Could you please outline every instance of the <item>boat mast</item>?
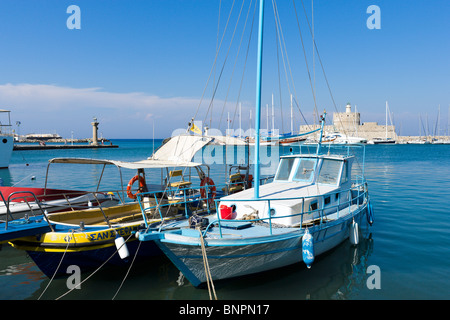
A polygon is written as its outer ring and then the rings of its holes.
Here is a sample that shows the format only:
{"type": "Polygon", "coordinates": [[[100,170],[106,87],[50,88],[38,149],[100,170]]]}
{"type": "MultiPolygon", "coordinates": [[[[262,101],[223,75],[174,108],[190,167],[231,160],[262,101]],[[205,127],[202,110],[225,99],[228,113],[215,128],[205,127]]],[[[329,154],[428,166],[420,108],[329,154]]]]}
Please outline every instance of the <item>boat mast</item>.
{"type": "Polygon", "coordinates": [[[386,119],[385,123],[386,135],[385,139],[387,140],[388,132],[387,124],[388,112],[388,103],[386,100],[386,119]]]}
{"type": "Polygon", "coordinates": [[[275,119],[274,106],[274,96],[272,92],[272,132],[271,136],[275,136],[274,131],[275,133],[274,117],[275,119]]]}
{"type": "Polygon", "coordinates": [[[291,93],[290,99],[291,97],[290,101],[291,103],[290,107],[292,108],[290,108],[291,124],[291,135],[295,134],[294,133],[293,128],[293,97],[291,93]]]}
{"type": "Polygon", "coordinates": [[[321,151],[322,144],[322,140],[324,127],[326,116],[326,112],[324,109],[324,112],[322,116],[320,118],[320,132],[318,144],[317,148],[316,155],[319,155],[321,151]]]}
{"type": "Polygon", "coordinates": [[[255,154],[254,175],[255,179],[254,196],[255,200],[259,198],[260,169],[259,163],[260,145],[260,114],[261,102],[262,70],[262,58],[263,36],[263,30],[264,8],[264,0],[259,0],[259,21],[258,44],[257,67],[256,104],[255,127],[255,154]]]}

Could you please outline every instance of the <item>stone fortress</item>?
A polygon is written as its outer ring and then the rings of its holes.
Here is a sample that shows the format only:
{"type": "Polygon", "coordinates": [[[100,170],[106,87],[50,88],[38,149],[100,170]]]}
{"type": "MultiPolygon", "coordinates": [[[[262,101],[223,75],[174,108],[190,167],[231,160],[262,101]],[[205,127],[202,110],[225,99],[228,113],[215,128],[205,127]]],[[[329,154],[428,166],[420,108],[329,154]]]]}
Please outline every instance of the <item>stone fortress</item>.
{"type": "MultiPolygon", "coordinates": [[[[333,113],[333,125],[325,125],[324,130],[325,133],[330,133],[337,132],[352,137],[359,137],[367,139],[367,141],[373,140],[375,138],[382,138],[380,139],[390,138],[396,140],[399,138],[396,134],[394,125],[380,125],[376,122],[365,122],[361,124],[359,112],[352,112],[350,103],[347,103],[345,112],[333,113]]],[[[316,125],[300,125],[300,133],[304,133],[320,127],[317,123],[316,125]]]]}

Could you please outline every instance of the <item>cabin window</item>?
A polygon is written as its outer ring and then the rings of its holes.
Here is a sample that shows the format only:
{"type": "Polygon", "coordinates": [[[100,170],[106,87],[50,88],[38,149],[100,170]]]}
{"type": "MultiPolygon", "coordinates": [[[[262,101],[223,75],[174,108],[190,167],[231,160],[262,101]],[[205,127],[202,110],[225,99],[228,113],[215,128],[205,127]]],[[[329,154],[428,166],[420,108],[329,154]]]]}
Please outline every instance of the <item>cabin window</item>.
{"type": "Polygon", "coordinates": [[[310,204],[310,211],[314,211],[318,209],[318,202],[316,201],[312,202],[310,204]]]}
{"type": "Polygon", "coordinates": [[[341,179],[341,184],[342,184],[348,181],[349,180],[348,177],[348,161],[345,161],[343,165],[343,169],[341,179]]]}
{"type": "Polygon", "coordinates": [[[301,159],[294,177],[293,179],[295,180],[302,181],[309,181],[312,179],[314,170],[315,162],[315,160],[309,159],[301,159]]]}
{"type": "Polygon", "coordinates": [[[324,205],[326,205],[330,204],[331,200],[331,196],[327,196],[329,197],[325,197],[324,200],[324,205]]]}
{"type": "Polygon", "coordinates": [[[289,178],[293,164],[295,160],[295,158],[285,158],[283,159],[282,159],[278,168],[277,174],[275,180],[278,180],[287,181],[289,178]]]}
{"type": "Polygon", "coordinates": [[[329,159],[324,159],[322,165],[321,169],[319,174],[318,183],[336,185],[338,180],[339,174],[341,170],[341,167],[342,161],[335,160],[329,159]]]}

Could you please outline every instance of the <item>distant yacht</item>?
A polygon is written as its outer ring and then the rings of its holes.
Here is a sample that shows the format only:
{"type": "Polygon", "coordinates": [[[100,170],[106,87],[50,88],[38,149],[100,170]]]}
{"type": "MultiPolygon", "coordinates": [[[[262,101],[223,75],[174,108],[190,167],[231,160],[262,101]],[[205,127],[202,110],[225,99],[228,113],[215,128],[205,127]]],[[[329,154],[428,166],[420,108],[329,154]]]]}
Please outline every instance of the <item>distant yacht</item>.
{"type": "Polygon", "coordinates": [[[0,109],[0,115],[8,115],[7,116],[7,122],[3,122],[3,116],[0,119],[0,168],[8,168],[10,161],[13,149],[14,141],[14,137],[11,128],[12,128],[10,118],[10,111],[6,110],[0,109]]]}
{"type": "MultiPolygon", "coordinates": [[[[386,100],[386,123],[385,127],[386,129],[385,136],[384,140],[383,138],[374,138],[374,139],[369,141],[368,144],[396,144],[396,140],[392,138],[388,137],[388,113],[390,119],[390,111],[388,106],[388,102],[386,100]]],[[[391,121],[391,126],[392,124],[392,119],[391,121]]]]}
{"type": "Polygon", "coordinates": [[[328,133],[323,139],[323,143],[328,144],[326,143],[337,144],[362,144],[367,143],[367,139],[360,137],[354,137],[343,134],[339,132],[335,132],[331,133],[328,133]]]}

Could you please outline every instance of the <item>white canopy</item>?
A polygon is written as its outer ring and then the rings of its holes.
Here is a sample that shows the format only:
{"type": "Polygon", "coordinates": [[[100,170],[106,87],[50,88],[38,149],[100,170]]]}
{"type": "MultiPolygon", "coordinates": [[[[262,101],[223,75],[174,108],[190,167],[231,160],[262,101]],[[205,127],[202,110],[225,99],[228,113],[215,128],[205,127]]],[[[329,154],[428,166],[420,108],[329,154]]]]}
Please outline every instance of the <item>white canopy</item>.
{"type": "Polygon", "coordinates": [[[154,153],[150,159],[154,160],[191,162],[194,155],[208,143],[213,139],[209,137],[187,135],[180,135],[172,137],[164,144],[154,153]]]}
{"type": "Polygon", "coordinates": [[[56,158],[49,160],[49,163],[60,163],[83,164],[93,164],[114,165],[121,168],[134,169],[170,168],[175,167],[193,167],[203,165],[199,163],[192,162],[192,159],[197,151],[198,151],[212,139],[199,136],[183,135],[172,137],[172,138],[160,147],[151,158],[135,162],[130,162],[114,160],[81,158],[56,158]]]}
{"type": "Polygon", "coordinates": [[[200,163],[178,161],[170,161],[156,160],[150,159],[134,162],[129,162],[113,160],[101,159],[77,158],[55,158],[50,160],[49,159],[49,163],[57,163],[80,164],[93,164],[114,165],[121,168],[132,169],[144,169],[174,167],[193,167],[201,165],[200,163]]]}

